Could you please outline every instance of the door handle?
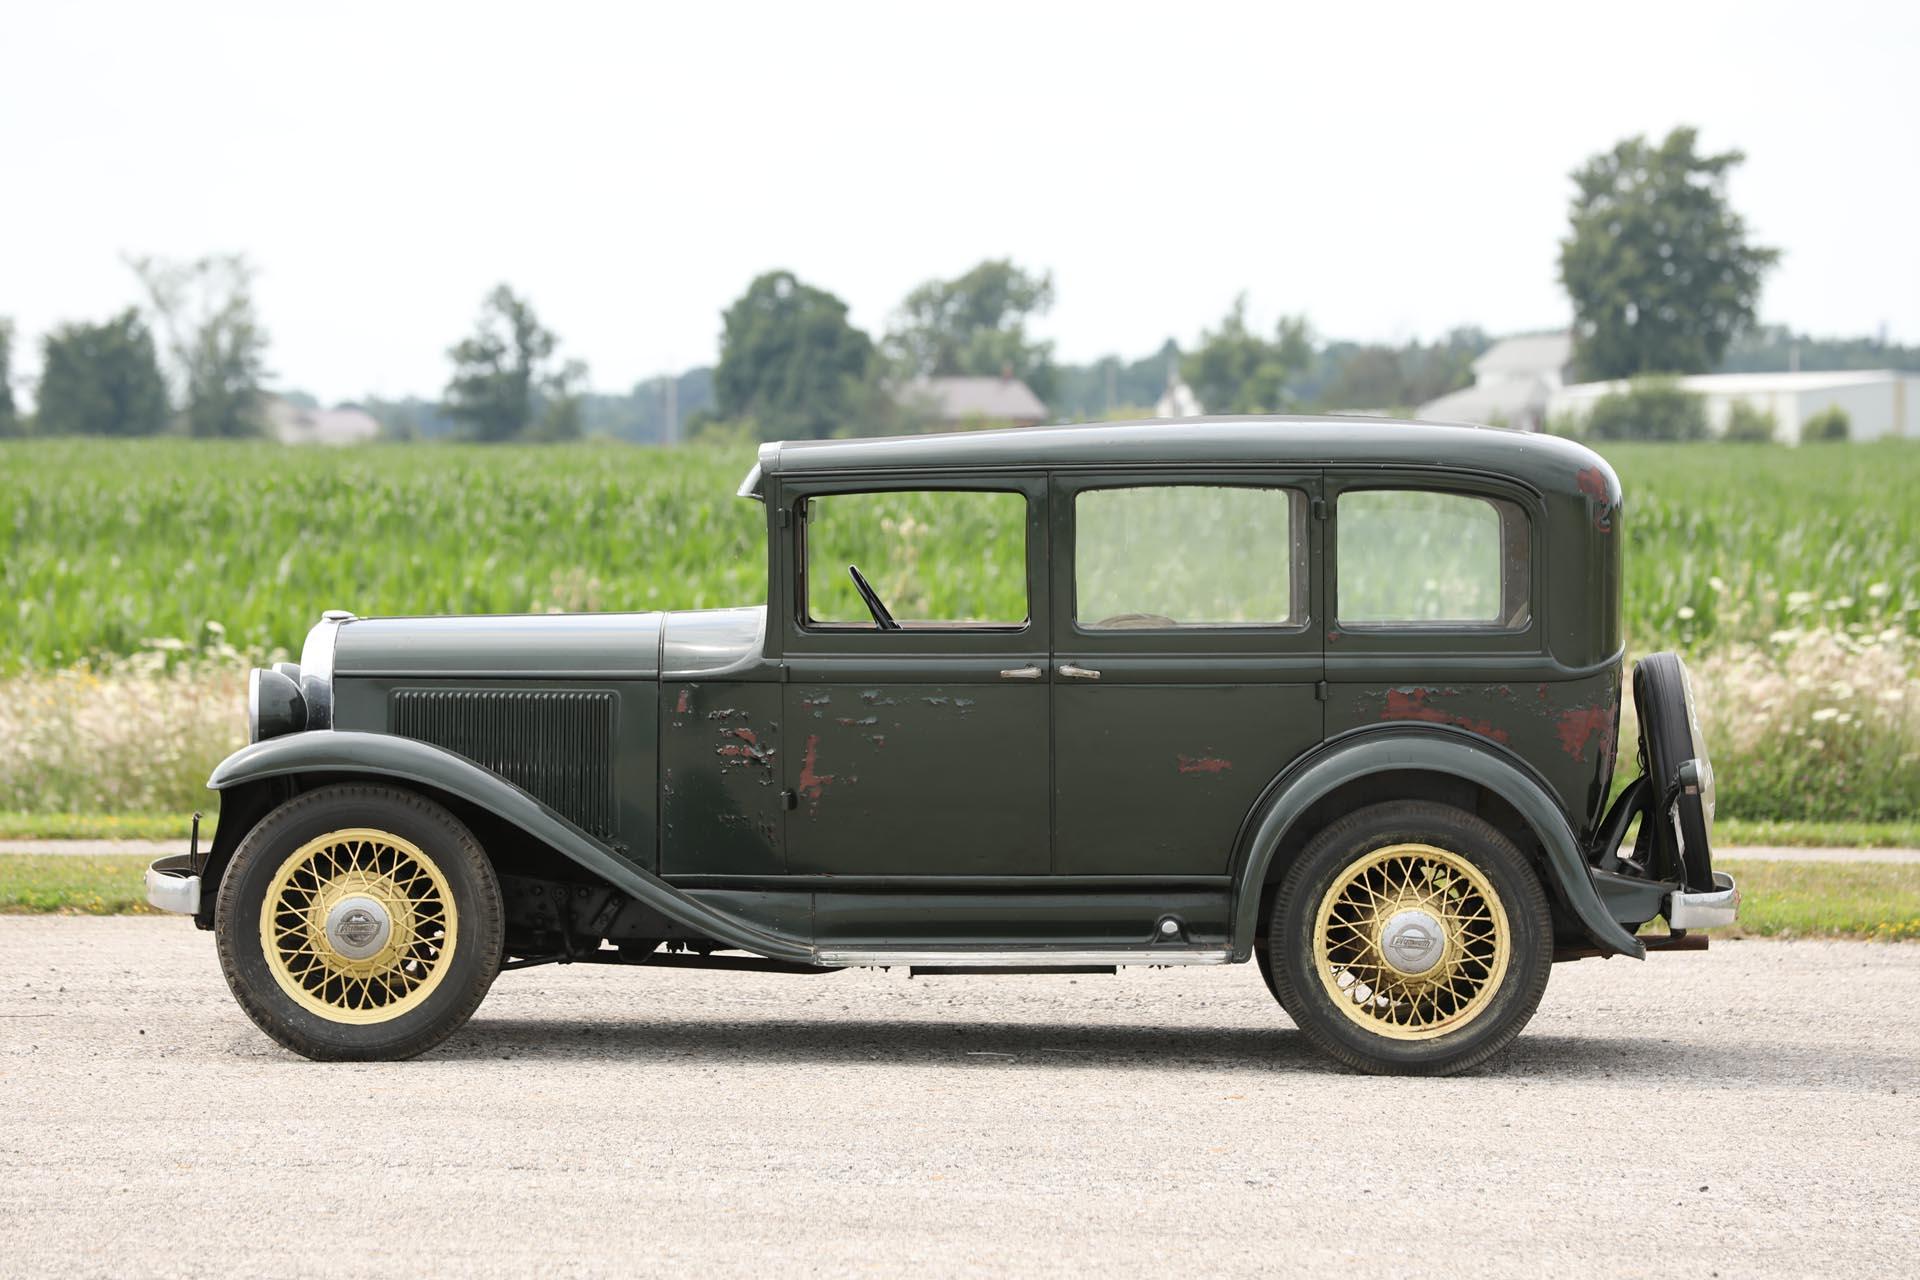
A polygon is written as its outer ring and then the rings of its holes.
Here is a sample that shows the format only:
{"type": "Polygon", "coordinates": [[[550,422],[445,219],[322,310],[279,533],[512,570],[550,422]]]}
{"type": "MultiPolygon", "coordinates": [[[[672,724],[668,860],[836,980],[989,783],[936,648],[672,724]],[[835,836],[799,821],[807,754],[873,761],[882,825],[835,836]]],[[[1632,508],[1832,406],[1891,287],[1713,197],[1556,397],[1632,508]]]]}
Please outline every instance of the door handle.
{"type": "Polygon", "coordinates": [[[1043,671],[1041,667],[1037,665],[1007,669],[1003,669],[998,673],[1002,679],[1034,680],[1041,678],[1043,671]]]}
{"type": "Polygon", "coordinates": [[[1063,664],[1056,669],[1061,677],[1095,680],[1101,678],[1101,671],[1071,664],[1063,664]]]}

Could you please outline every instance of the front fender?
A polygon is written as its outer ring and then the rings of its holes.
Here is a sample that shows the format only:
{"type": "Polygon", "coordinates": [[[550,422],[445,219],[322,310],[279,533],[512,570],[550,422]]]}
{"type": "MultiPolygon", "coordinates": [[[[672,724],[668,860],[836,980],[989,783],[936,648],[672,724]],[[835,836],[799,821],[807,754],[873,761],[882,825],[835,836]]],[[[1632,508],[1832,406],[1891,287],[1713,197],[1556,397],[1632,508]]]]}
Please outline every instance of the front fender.
{"type": "Polygon", "coordinates": [[[320,730],[271,738],[235,752],[216,767],[206,785],[217,792],[271,777],[309,773],[379,777],[432,787],[477,806],[554,849],[624,893],[673,920],[725,945],[779,960],[814,963],[812,942],[750,923],[691,898],[655,876],[637,868],[522,789],[458,755],[416,740],[385,734],[320,730]]]}
{"type": "Polygon", "coordinates": [[[1332,743],[1281,777],[1246,838],[1235,870],[1234,959],[1245,960],[1251,953],[1262,892],[1270,863],[1287,832],[1313,804],[1341,786],[1367,775],[1387,772],[1418,771],[1452,776],[1487,788],[1513,805],[1547,851],[1547,866],[1564,900],[1597,944],[1611,952],[1643,959],[1646,948],[1611,917],[1595,886],[1584,853],[1560,805],[1539,782],[1477,740],[1443,730],[1396,728],[1366,731],[1332,743]]]}

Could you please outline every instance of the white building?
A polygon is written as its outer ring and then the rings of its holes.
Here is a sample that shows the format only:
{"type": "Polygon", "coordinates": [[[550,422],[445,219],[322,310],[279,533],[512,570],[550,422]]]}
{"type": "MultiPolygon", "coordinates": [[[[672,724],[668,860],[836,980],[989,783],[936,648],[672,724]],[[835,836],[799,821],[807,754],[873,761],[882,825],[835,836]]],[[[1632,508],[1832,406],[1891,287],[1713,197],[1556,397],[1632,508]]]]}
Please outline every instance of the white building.
{"type": "Polygon", "coordinates": [[[266,416],[272,435],[283,444],[349,445],[370,442],[378,438],[380,430],[379,422],[363,410],[350,406],[342,406],[334,409],[304,408],[278,396],[269,395],[266,404],[266,416]]]}
{"type": "MultiPolygon", "coordinates": [[[[1848,415],[1850,440],[1861,441],[1885,437],[1920,436],[1920,374],[1886,370],[1866,371],[1774,372],[1695,375],[1677,379],[1679,386],[1704,398],[1710,431],[1717,436],[1725,431],[1732,405],[1742,401],[1775,417],[1777,441],[1798,444],[1803,422],[1825,409],[1836,405],[1848,415]]],[[[1583,420],[1600,397],[1628,389],[1625,381],[1574,384],[1555,390],[1548,405],[1547,416],[1583,420]]]]}
{"type": "Polygon", "coordinates": [[[1539,430],[1544,423],[1552,396],[1563,387],[1572,354],[1571,336],[1562,332],[1517,336],[1498,341],[1472,363],[1475,384],[1420,406],[1416,415],[1423,420],[1500,425],[1526,430],[1539,430]]]}

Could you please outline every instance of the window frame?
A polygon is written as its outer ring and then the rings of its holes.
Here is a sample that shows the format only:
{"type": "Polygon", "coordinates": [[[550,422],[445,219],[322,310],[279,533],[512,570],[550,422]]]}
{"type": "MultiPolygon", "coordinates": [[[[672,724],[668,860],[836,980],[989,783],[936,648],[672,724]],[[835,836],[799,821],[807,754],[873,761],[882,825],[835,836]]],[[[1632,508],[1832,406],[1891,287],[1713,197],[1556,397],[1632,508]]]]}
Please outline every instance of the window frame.
{"type": "MultiPolygon", "coordinates": [[[[1479,475],[1409,470],[1385,470],[1363,474],[1328,474],[1325,580],[1329,641],[1343,651],[1404,653],[1422,651],[1539,652],[1543,635],[1546,508],[1541,494],[1522,484],[1479,475]],[[1512,504],[1526,524],[1528,562],[1525,579],[1529,617],[1523,625],[1512,627],[1499,620],[1344,621],[1340,615],[1340,499],[1350,492],[1409,491],[1512,504]]],[[[1504,615],[1507,582],[1503,571],[1502,591],[1504,615]]],[[[1502,517],[1503,554],[1507,531],[1502,517]]]]}
{"type": "Polygon", "coordinates": [[[915,472],[842,476],[820,475],[781,484],[778,511],[770,517],[780,524],[778,579],[782,589],[779,607],[785,654],[1027,653],[1045,645],[1047,633],[1046,522],[1048,499],[1043,472],[983,476],[977,473],[915,472]],[[920,623],[893,632],[855,623],[812,620],[808,615],[808,578],[805,507],[812,499],[899,492],[976,492],[1016,494],[1026,500],[1024,527],[1027,618],[1019,624],[959,625],[920,623]]]}
{"type": "Polygon", "coordinates": [[[1319,469],[1253,467],[1176,469],[1160,466],[1137,469],[1116,467],[1084,472],[1055,472],[1052,477],[1053,519],[1054,632],[1063,647],[1076,653],[1119,652],[1288,654],[1320,650],[1315,621],[1323,615],[1319,566],[1322,521],[1314,517],[1314,505],[1322,495],[1319,469]],[[1291,589],[1302,616],[1289,624],[1238,624],[1111,628],[1083,627],[1077,617],[1077,500],[1081,493],[1098,490],[1166,487],[1280,489],[1294,495],[1290,522],[1296,539],[1290,550],[1291,589]]]}

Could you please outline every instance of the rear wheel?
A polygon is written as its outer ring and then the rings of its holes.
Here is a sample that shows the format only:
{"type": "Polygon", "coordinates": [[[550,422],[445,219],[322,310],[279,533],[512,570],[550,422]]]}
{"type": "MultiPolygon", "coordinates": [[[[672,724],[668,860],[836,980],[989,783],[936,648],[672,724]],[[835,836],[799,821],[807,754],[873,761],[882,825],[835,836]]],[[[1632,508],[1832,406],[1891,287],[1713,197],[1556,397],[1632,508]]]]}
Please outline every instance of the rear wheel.
{"type": "Polygon", "coordinates": [[[288,1049],[318,1060],[401,1059],[436,1046],[466,1021],[486,993],[500,965],[504,924],[499,888],[489,861],[467,828],[440,805],[398,788],[357,784],[329,787],[302,795],[274,810],[243,839],[219,888],[214,929],[223,971],[240,1005],[263,1031],[288,1049]]]}
{"type": "Polygon", "coordinates": [[[1511,1042],[1537,1008],[1551,967],[1551,922],[1545,894],[1534,870],[1513,843],[1485,821],[1452,807],[1426,802],[1396,802],[1369,807],[1334,823],[1314,837],[1289,870],[1274,901],[1267,937],[1269,982],[1283,1007],[1317,1048],[1351,1067],[1380,1074],[1448,1074],[1480,1064],[1511,1042]]]}

